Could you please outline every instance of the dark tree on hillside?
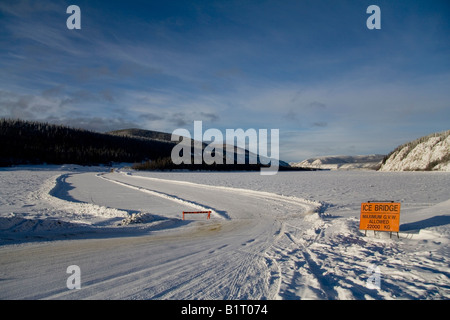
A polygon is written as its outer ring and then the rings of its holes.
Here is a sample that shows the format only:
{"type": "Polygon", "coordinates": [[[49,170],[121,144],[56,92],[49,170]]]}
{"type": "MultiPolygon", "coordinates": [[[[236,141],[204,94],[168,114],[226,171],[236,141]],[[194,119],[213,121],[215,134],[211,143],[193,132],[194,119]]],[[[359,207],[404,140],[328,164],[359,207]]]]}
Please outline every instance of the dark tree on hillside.
{"type": "Polygon", "coordinates": [[[170,156],[173,144],[168,142],[147,140],[135,138],[116,136],[44,123],[16,120],[0,119],[0,165],[5,166],[17,164],[32,164],[45,163],[60,164],[69,163],[85,165],[102,164],[108,164],[112,162],[138,162],[170,156]]]}

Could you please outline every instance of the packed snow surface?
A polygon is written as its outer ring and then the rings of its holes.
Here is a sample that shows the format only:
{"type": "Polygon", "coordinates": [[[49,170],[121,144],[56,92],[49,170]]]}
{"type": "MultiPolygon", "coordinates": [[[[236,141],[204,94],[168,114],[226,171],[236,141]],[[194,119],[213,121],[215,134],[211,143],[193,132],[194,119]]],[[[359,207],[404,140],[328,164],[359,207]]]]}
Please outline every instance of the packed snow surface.
{"type": "Polygon", "coordinates": [[[207,172],[137,172],[125,169],[87,168],[76,166],[34,166],[0,169],[0,299],[369,299],[450,299],[449,245],[450,227],[450,172],[385,172],[363,171],[281,172],[274,176],[262,176],[254,172],[215,173],[207,172]],[[359,230],[360,203],[371,200],[393,200],[401,203],[400,234],[366,232],[359,230]],[[81,288],[69,290],[67,268],[73,265],[79,266],[81,288]],[[210,220],[203,214],[186,215],[186,220],[182,220],[182,211],[212,211],[210,220]]]}

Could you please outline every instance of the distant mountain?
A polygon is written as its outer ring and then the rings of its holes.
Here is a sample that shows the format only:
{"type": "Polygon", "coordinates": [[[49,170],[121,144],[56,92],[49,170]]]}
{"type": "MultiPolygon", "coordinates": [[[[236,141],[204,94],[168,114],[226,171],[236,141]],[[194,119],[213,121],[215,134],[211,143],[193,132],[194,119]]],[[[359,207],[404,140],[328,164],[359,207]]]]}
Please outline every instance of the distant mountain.
{"type": "MultiPolygon", "coordinates": [[[[131,128],[127,129],[112,131],[107,133],[113,135],[147,139],[151,140],[160,141],[171,142],[171,134],[162,132],[141,129],[131,128]]],[[[214,145],[214,142],[211,146],[221,147],[222,151],[221,155],[224,159],[223,162],[224,164],[231,159],[231,162],[237,163],[237,158],[241,155],[243,155],[246,164],[249,164],[250,158],[255,157],[257,160],[257,164],[254,166],[248,167],[249,169],[253,168],[260,168],[260,156],[252,153],[245,149],[240,148],[236,146],[232,147],[233,153],[229,153],[225,152],[231,148],[225,144],[218,144],[214,145]]],[[[290,167],[288,163],[280,160],[278,165],[284,169],[289,169],[290,167]]],[[[209,141],[203,141],[203,149],[212,142],[209,141]]],[[[264,158],[264,163],[270,162],[270,159],[264,158]]],[[[164,160],[165,164],[169,161],[164,160]]],[[[216,153],[221,151],[215,150],[216,153]]],[[[233,165],[228,165],[229,168],[233,165]]],[[[298,171],[301,168],[297,168],[298,171]]]]}
{"type": "Polygon", "coordinates": [[[316,169],[341,170],[349,170],[362,169],[377,170],[379,167],[385,155],[376,155],[368,155],[346,156],[342,155],[336,156],[325,156],[307,159],[303,161],[296,163],[291,163],[291,167],[315,168],[316,169]]]}
{"type": "Polygon", "coordinates": [[[408,143],[402,145],[398,147],[388,155],[384,159],[381,166],[380,171],[450,171],[450,129],[444,132],[431,134],[408,143]]]}
{"type": "Polygon", "coordinates": [[[152,140],[160,141],[171,142],[171,134],[167,133],[149,130],[139,129],[135,128],[131,128],[129,129],[125,129],[108,132],[108,134],[119,136],[122,136],[136,138],[142,138],[152,140]]]}
{"type": "MultiPolygon", "coordinates": [[[[259,162],[269,163],[272,159],[268,157],[261,156],[246,149],[237,146],[233,146],[225,144],[214,144],[213,142],[212,146],[216,146],[223,149],[222,150],[225,158],[223,159],[227,159],[227,158],[236,160],[239,155],[243,156],[246,162],[249,162],[251,158],[252,159],[257,159],[258,164],[259,162]],[[226,151],[229,150],[234,150],[232,154],[227,154],[226,151]]],[[[286,162],[281,160],[278,160],[279,166],[282,167],[290,168],[290,164],[286,162]]]]}

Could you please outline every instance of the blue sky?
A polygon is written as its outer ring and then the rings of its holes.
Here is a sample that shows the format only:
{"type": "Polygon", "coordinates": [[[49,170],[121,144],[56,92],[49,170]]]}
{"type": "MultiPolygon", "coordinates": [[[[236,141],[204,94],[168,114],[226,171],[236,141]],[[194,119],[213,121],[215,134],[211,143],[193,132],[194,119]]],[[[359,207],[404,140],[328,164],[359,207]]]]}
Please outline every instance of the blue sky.
{"type": "Polygon", "coordinates": [[[194,120],[202,120],[204,129],[280,129],[280,157],[286,161],[300,161],[309,157],[327,155],[386,154],[400,144],[427,134],[450,129],[450,2],[446,0],[415,1],[343,0],[249,1],[93,1],[17,1],[1,0],[0,5],[0,117],[17,118],[69,125],[102,132],[132,127],[169,132],[179,128],[193,129],[194,120]],[[381,8],[381,30],[370,30],[366,27],[367,7],[374,4],[381,8]],[[73,3],[81,8],[81,30],[68,30],[66,8],[73,3]]]}

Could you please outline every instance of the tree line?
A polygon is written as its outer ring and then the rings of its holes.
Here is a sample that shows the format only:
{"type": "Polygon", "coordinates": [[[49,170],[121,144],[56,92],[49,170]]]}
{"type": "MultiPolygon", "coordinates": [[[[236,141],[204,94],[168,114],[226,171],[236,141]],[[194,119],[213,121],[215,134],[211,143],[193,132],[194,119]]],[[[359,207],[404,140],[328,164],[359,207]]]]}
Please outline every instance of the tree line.
{"type": "Polygon", "coordinates": [[[16,119],[0,119],[0,166],[8,166],[20,164],[40,164],[44,163],[53,164],[73,164],[88,165],[109,164],[116,162],[138,163],[170,156],[174,144],[169,142],[118,136],[46,123],[27,121],[16,119]]]}

